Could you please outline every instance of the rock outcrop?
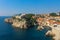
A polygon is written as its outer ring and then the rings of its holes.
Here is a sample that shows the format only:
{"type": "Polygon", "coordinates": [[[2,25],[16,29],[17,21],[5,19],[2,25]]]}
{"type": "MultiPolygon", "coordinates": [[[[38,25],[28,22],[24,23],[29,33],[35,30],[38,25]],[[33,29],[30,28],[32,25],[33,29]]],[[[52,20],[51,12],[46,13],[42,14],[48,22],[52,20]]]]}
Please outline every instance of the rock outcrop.
{"type": "Polygon", "coordinates": [[[25,20],[21,21],[13,21],[13,22],[12,26],[15,27],[23,29],[27,29],[27,24],[25,20]]]}
{"type": "Polygon", "coordinates": [[[49,36],[54,37],[55,35],[55,33],[51,31],[48,31],[46,34],[46,36],[49,36]]]}
{"type": "Polygon", "coordinates": [[[33,15],[35,14],[22,14],[20,15],[12,16],[11,18],[7,18],[6,17],[5,22],[10,23],[12,23],[12,26],[17,28],[26,29],[31,26],[34,25],[35,21],[34,17],[33,19],[32,16],[33,15]]]}
{"type": "Polygon", "coordinates": [[[7,18],[6,17],[5,22],[9,23],[13,23],[13,19],[11,18],[7,18]]]}
{"type": "Polygon", "coordinates": [[[44,27],[43,26],[39,26],[38,25],[37,30],[41,30],[40,31],[44,29],[44,27]]]}

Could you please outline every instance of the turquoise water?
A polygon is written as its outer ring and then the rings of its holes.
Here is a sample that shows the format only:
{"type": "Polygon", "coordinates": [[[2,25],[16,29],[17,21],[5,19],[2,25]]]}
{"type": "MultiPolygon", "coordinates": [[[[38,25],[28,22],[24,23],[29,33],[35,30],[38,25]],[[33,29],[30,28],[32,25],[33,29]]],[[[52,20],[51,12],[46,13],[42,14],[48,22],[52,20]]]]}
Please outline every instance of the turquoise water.
{"type": "Polygon", "coordinates": [[[4,19],[8,17],[2,16],[0,18],[0,40],[51,40],[51,37],[46,37],[45,34],[46,33],[48,29],[45,28],[45,29],[41,31],[37,31],[36,28],[37,27],[30,28],[26,30],[21,29],[18,31],[15,30],[11,25],[11,24],[6,23],[5,24],[4,19]]]}

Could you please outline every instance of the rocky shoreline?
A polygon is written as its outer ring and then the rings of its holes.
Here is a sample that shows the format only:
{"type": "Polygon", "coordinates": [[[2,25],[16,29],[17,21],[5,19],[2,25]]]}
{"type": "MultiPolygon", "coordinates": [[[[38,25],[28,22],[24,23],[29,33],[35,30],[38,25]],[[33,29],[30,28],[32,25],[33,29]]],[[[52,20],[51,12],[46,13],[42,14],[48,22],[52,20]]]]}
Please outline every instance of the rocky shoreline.
{"type": "Polygon", "coordinates": [[[24,14],[19,15],[21,16],[15,16],[11,18],[7,18],[6,17],[5,22],[10,23],[11,23],[13,27],[21,28],[22,29],[26,29],[34,25],[35,22],[32,20],[34,20],[31,15],[34,15],[32,14],[27,14],[27,16],[24,14]],[[26,17],[25,18],[25,16],[26,16],[26,17]],[[28,16],[30,17],[27,17],[28,16]],[[33,23],[32,24],[32,22],[33,22],[33,23]]]}
{"type": "Polygon", "coordinates": [[[60,15],[56,15],[53,13],[52,14],[40,14],[40,15],[35,15],[35,14],[20,14],[20,15],[13,16],[12,18],[7,18],[5,19],[5,22],[10,23],[12,24],[12,26],[17,28],[21,28],[21,29],[27,29],[30,27],[37,25],[37,30],[41,31],[40,30],[43,30],[44,29],[44,27],[50,27],[52,29],[47,31],[47,33],[45,34],[46,36],[52,36],[53,37],[53,40],[60,40],[60,34],[59,33],[60,33],[60,27],[59,26],[60,26],[60,15]],[[54,14],[54,15],[53,14],[54,14]],[[52,15],[53,15],[53,16],[52,15]],[[58,30],[59,29],[59,30],[58,30]]]}

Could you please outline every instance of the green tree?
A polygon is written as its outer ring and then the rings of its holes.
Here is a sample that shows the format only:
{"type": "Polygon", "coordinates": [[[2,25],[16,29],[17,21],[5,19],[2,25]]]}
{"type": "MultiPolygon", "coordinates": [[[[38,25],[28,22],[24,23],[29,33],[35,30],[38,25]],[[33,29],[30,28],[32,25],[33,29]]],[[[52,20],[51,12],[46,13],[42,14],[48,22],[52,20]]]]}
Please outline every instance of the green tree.
{"type": "Polygon", "coordinates": [[[50,16],[57,16],[57,14],[55,13],[50,13],[50,16]]]}
{"type": "Polygon", "coordinates": [[[31,19],[33,15],[34,17],[34,14],[33,14],[27,14],[25,15],[21,18],[25,18],[27,21],[31,19]]]}
{"type": "Polygon", "coordinates": [[[22,17],[25,18],[27,22],[28,26],[33,26],[35,21],[35,19],[31,17],[36,15],[34,14],[27,14],[24,16],[22,17]]]}

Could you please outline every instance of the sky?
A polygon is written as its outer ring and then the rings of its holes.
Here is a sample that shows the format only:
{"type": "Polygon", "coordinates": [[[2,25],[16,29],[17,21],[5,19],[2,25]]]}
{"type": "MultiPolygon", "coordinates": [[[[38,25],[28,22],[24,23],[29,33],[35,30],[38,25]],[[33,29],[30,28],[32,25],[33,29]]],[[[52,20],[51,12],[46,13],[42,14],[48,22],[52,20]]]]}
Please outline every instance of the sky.
{"type": "Polygon", "coordinates": [[[56,12],[60,12],[60,0],[0,0],[0,16],[9,16],[21,13],[34,13],[38,14],[47,13],[56,12]]]}

